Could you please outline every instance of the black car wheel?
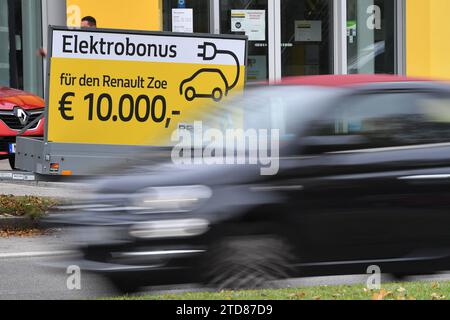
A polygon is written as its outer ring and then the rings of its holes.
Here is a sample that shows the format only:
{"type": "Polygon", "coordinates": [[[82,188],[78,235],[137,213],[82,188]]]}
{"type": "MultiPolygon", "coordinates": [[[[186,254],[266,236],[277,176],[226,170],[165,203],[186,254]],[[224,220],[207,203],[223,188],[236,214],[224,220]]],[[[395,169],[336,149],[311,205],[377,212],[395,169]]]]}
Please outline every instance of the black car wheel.
{"type": "Polygon", "coordinates": [[[232,237],[221,240],[215,247],[210,250],[206,264],[204,273],[207,285],[221,290],[228,289],[244,289],[259,288],[264,286],[270,281],[289,278],[290,274],[292,257],[288,246],[284,240],[274,236],[244,236],[240,237],[232,237]]]}
{"type": "Polygon", "coordinates": [[[134,294],[139,292],[141,288],[139,284],[133,279],[127,278],[127,276],[119,275],[111,275],[113,276],[108,276],[108,279],[114,287],[119,294],[127,295],[128,294],[134,294]]]}

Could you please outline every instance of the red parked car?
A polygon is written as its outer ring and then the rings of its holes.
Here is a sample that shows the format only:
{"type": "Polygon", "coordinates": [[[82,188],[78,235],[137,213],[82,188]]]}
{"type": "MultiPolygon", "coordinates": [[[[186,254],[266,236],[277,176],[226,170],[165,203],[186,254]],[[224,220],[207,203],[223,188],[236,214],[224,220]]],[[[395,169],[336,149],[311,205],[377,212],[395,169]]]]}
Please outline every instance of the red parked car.
{"type": "MultiPolygon", "coordinates": [[[[33,94],[10,88],[0,86],[0,160],[8,159],[12,168],[14,168],[15,162],[16,136],[28,125],[41,116],[44,112],[45,103],[43,99],[33,94]]],[[[44,120],[42,119],[24,132],[22,136],[43,136],[44,130],[44,120]]]]}

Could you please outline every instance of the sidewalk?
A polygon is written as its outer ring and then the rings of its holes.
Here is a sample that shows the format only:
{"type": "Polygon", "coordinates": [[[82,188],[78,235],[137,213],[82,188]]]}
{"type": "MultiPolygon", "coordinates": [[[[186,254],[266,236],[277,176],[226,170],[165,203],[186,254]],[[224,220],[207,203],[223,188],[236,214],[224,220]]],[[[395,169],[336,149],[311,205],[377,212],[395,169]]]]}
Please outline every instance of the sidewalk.
{"type": "Polygon", "coordinates": [[[62,185],[62,183],[60,187],[46,187],[38,185],[21,184],[9,183],[0,183],[0,195],[26,196],[37,196],[41,197],[62,198],[71,198],[75,197],[79,198],[81,196],[80,192],[79,187],[67,186],[62,185]]]}
{"type": "MultiPolygon", "coordinates": [[[[86,185],[74,183],[54,182],[34,181],[24,182],[26,181],[0,181],[0,195],[28,196],[34,196],[58,198],[79,198],[89,191],[86,185]]],[[[11,170],[8,161],[0,161],[0,171],[7,171],[11,170]]]]}

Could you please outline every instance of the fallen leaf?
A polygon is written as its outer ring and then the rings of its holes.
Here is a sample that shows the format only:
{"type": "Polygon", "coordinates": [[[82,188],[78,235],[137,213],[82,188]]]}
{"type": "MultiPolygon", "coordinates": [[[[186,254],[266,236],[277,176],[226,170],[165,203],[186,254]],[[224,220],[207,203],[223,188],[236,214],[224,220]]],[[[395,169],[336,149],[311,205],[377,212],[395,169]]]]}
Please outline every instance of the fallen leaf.
{"type": "Polygon", "coordinates": [[[445,298],[445,296],[444,295],[440,295],[436,293],[433,293],[431,294],[432,300],[444,300],[445,298]]]}
{"type": "Polygon", "coordinates": [[[33,237],[50,234],[53,232],[50,230],[30,229],[1,229],[0,232],[0,238],[4,238],[19,237],[17,238],[33,237]]]}
{"type": "Polygon", "coordinates": [[[300,299],[298,300],[305,298],[306,294],[303,292],[299,292],[295,293],[289,294],[289,297],[293,299],[300,299]]]}
{"type": "Polygon", "coordinates": [[[381,289],[380,291],[373,294],[372,299],[373,300],[383,300],[387,297],[393,294],[392,293],[392,292],[384,290],[386,289],[381,289]]]}

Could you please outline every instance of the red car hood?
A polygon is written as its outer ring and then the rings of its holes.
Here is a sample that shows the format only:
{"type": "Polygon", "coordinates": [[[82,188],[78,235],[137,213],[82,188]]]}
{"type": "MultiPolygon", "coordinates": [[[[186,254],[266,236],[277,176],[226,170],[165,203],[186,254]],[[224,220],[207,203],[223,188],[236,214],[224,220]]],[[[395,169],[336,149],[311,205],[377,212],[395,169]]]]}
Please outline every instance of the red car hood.
{"type": "Polygon", "coordinates": [[[44,108],[45,104],[43,99],[31,93],[26,92],[10,88],[4,87],[0,87],[0,110],[13,110],[17,106],[21,107],[26,110],[39,109],[44,108]]]}

